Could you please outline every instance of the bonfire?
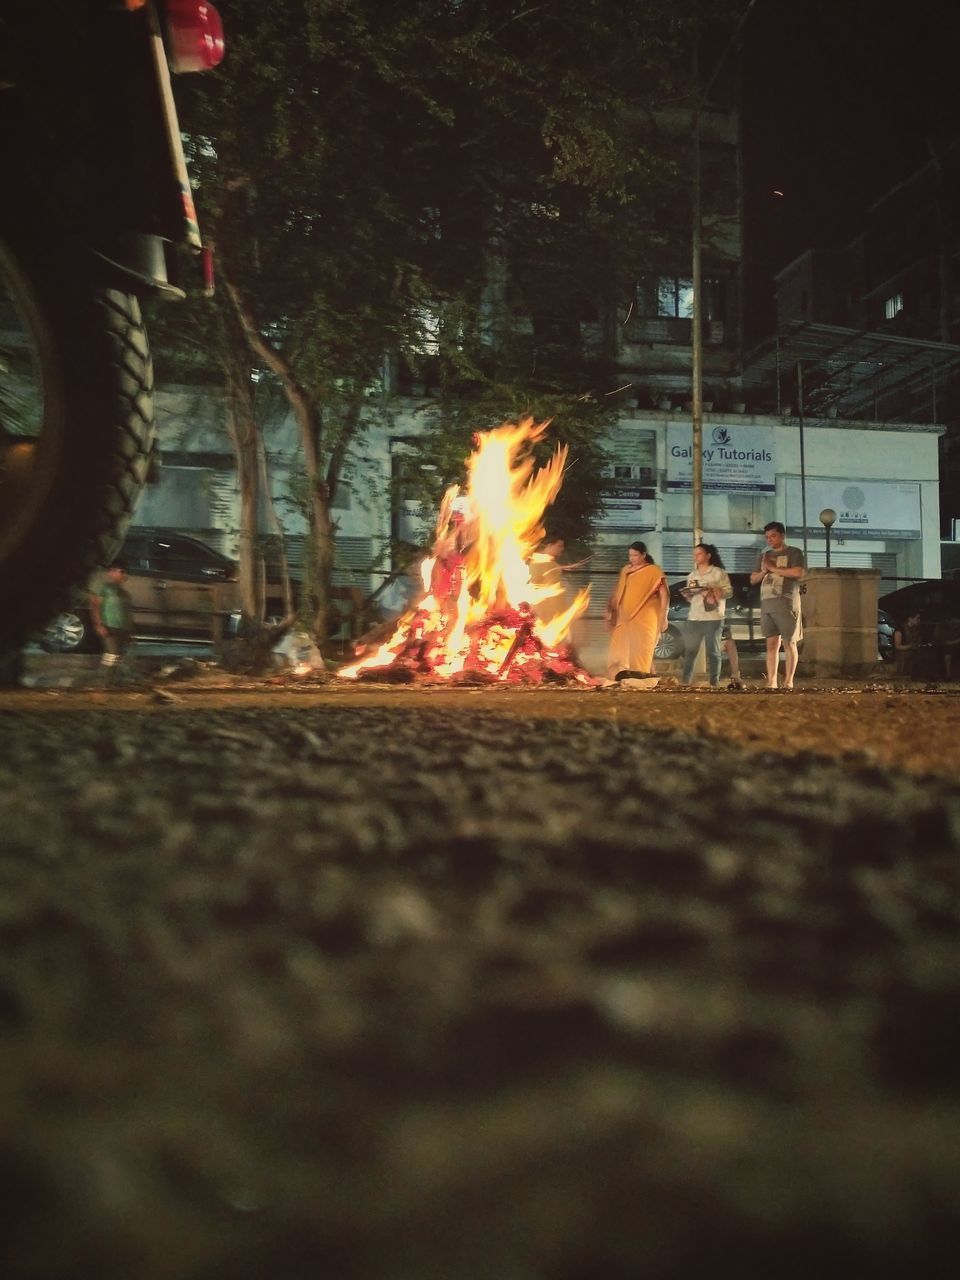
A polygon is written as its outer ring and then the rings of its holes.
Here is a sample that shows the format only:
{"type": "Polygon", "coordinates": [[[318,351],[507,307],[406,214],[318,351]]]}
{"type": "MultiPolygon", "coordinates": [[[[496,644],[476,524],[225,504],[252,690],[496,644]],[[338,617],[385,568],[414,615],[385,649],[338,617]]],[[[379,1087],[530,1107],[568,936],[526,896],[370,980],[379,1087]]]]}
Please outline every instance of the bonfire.
{"type": "Polygon", "coordinates": [[[568,449],[559,445],[547,463],[537,470],[532,450],[550,425],[528,418],[476,434],[464,488],[453,484],[445,493],[439,510],[432,552],[419,565],[422,595],[397,621],[389,640],[337,673],[343,678],[539,684],[551,681],[593,685],[593,679],[579,667],[567,638],[572,624],[589,604],[589,587],[581,590],[567,608],[543,607],[563,591],[562,584],[531,581],[530,558],[544,536],[543,516],[560,491],[568,449]]]}

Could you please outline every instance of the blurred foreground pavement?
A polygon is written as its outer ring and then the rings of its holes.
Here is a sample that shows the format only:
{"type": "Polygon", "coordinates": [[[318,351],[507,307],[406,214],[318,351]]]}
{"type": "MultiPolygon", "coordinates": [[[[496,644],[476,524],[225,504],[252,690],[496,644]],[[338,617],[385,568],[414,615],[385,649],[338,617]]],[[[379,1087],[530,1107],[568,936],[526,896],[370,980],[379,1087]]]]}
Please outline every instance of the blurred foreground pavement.
{"type": "Polygon", "coordinates": [[[874,698],[868,743],[854,733],[868,698],[588,694],[473,696],[391,695],[148,704],[147,697],[15,694],[0,701],[0,1110],[3,1280],[97,1277],[101,1280],[594,1280],[698,1280],[725,1266],[749,1277],[948,1275],[960,1225],[958,1066],[960,1003],[960,787],[956,780],[958,699],[874,698]],[[907,734],[941,742],[937,775],[883,764],[883,725],[905,751],[907,734]],[[814,753],[816,735],[834,751],[846,723],[853,747],[832,760],[814,753]]]}

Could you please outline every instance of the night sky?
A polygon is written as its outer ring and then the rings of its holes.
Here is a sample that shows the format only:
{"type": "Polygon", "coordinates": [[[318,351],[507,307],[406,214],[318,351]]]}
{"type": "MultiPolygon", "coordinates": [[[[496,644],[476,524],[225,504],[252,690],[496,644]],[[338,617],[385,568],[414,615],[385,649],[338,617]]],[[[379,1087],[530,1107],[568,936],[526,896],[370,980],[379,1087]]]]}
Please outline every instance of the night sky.
{"type": "Polygon", "coordinates": [[[878,196],[926,162],[928,137],[939,144],[960,136],[960,0],[758,0],[744,26],[743,99],[747,312],[748,344],[772,329],[771,276],[804,248],[834,244],[855,231],[863,212],[878,196]]]}

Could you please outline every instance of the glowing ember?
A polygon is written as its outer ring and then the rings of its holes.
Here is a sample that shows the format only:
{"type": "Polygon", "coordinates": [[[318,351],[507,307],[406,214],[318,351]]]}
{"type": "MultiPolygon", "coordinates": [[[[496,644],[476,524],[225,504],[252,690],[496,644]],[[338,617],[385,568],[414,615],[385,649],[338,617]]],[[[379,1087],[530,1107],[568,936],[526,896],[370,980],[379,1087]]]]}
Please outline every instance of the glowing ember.
{"type": "Polygon", "coordinates": [[[532,583],[528,561],[544,534],[542,515],[560,490],[567,449],[559,446],[548,463],[535,472],[531,447],[542,438],[549,424],[528,418],[475,435],[475,450],[467,461],[467,487],[448,489],[440,506],[432,555],[420,563],[423,595],[397,622],[393,635],[379,649],[338,672],[341,677],[395,678],[402,677],[471,678],[528,683],[554,679],[593,684],[592,678],[579,668],[564,637],[589,602],[589,587],[581,591],[571,605],[544,622],[538,616],[539,606],[562,591],[562,585],[532,583]]]}

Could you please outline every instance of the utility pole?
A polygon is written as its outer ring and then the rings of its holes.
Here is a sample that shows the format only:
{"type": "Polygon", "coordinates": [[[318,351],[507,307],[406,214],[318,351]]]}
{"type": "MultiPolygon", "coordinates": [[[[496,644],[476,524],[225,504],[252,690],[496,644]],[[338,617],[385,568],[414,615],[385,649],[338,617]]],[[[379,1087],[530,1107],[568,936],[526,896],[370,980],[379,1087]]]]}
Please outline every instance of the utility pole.
{"type": "Polygon", "coordinates": [[[694,546],[703,539],[703,319],[702,270],[701,109],[719,73],[739,38],[742,28],[757,0],[749,0],[728,43],[704,87],[700,87],[699,19],[698,0],[692,0],[693,22],[692,87],[691,129],[692,135],[692,270],[691,399],[692,433],[692,517],[694,546]]]}
{"type": "Polygon", "coordinates": [[[692,446],[692,517],[694,546],[703,540],[703,483],[702,308],[701,254],[702,248],[700,121],[701,94],[699,80],[699,24],[695,1],[694,5],[692,130],[693,144],[692,219],[692,294],[691,374],[692,446]]]}
{"type": "Polygon", "coordinates": [[[800,475],[801,487],[801,513],[803,552],[805,564],[809,564],[808,551],[806,490],[805,438],[804,425],[804,398],[802,364],[801,360],[796,361],[796,371],[798,406],[799,444],[800,475]]]}

